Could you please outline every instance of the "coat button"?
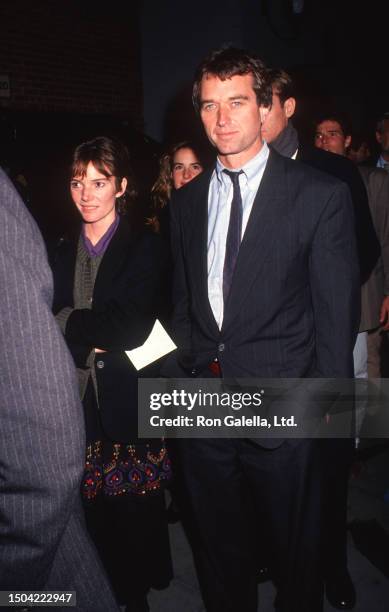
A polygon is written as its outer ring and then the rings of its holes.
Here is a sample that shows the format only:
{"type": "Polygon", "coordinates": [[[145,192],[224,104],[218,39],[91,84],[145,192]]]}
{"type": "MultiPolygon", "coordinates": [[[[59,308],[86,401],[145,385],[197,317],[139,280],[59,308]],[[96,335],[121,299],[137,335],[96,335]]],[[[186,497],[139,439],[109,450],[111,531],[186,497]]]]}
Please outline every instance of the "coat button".
{"type": "Polygon", "coordinates": [[[100,369],[104,368],[104,361],[100,360],[96,362],[96,367],[100,369]]]}
{"type": "Polygon", "coordinates": [[[194,367],[191,371],[191,375],[194,376],[198,375],[197,374],[197,369],[195,368],[194,367]]]}
{"type": "Polygon", "coordinates": [[[225,348],[225,344],[224,343],[220,343],[218,346],[218,350],[219,352],[223,352],[225,348]]]}

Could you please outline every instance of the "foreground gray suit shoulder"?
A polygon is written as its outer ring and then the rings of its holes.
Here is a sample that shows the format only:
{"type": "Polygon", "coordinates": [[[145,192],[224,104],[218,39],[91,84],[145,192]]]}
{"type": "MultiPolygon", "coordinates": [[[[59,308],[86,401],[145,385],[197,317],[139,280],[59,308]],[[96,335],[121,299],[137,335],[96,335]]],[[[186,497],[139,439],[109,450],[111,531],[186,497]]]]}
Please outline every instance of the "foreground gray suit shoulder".
{"type": "Polygon", "coordinates": [[[96,552],[86,533],[79,491],[85,451],[83,413],[78,397],[74,366],[59,329],[51,313],[52,280],[42,239],[34,222],[4,173],[0,169],[0,402],[0,590],[75,590],[77,595],[77,610],[110,612],[118,609],[96,552]]]}

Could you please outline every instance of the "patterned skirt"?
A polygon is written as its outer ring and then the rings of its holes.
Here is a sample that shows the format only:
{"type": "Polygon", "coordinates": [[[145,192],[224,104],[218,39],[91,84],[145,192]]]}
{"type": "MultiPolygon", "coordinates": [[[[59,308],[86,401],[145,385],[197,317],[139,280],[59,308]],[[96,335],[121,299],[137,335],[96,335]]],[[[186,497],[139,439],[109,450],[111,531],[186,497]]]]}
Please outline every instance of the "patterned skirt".
{"type": "Polygon", "coordinates": [[[83,499],[91,501],[99,495],[112,496],[117,496],[129,494],[136,496],[146,496],[162,491],[169,482],[172,475],[171,464],[164,441],[160,440],[140,440],[130,441],[126,444],[115,442],[108,438],[103,429],[92,383],[90,381],[83,401],[85,414],[87,445],[86,462],[81,491],[83,499]]]}
{"type": "Polygon", "coordinates": [[[87,444],[86,462],[81,489],[88,529],[94,541],[117,596],[122,604],[127,604],[136,593],[146,593],[150,588],[165,589],[172,578],[172,569],[165,504],[163,492],[171,477],[171,466],[165,444],[162,440],[134,440],[124,444],[111,441],[103,431],[93,386],[90,381],[83,401],[85,413],[87,444]]]}

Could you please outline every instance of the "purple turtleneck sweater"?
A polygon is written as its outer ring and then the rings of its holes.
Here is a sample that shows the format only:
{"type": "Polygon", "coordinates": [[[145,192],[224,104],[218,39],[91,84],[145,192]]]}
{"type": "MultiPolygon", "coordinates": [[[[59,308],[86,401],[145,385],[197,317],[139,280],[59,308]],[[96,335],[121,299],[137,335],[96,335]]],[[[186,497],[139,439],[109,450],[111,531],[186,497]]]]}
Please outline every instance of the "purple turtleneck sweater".
{"type": "Polygon", "coordinates": [[[82,237],[84,245],[90,257],[95,257],[103,255],[111,240],[118,226],[119,222],[119,216],[120,215],[116,214],[114,222],[110,226],[105,233],[94,246],[86,235],[85,230],[86,224],[83,224],[82,229],[82,237]]]}

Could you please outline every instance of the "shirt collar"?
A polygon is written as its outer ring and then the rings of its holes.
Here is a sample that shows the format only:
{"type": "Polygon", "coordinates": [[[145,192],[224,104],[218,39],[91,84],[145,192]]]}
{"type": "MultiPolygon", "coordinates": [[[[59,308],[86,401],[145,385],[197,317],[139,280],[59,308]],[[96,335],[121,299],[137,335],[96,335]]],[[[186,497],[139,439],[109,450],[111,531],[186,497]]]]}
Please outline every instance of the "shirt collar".
{"type": "MultiPolygon", "coordinates": [[[[263,146],[259,152],[245,164],[240,168],[233,169],[236,171],[243,171],[246,182],[250,190],[258,190],[258,174],[265,166],[269,153],[269,149],[267,144],[263,141],[263,146]]],[[[219,183],[229,187],[231,183],[230,180],[224,172],[223,174],[223,170],[228,168],[222,164],[219,158],[217,158],[215,172],[219,183]]]]}
{"type": "Polygon", "coordinates": [[[82,229],[82,237],[84,246],[90,257],[95,257],[103,255],[109,244],[119,224],[119,216],[120,215],[116,214],[115,219],[105,233],[94,246],[86,235],[85,228],[85,224],[83,224],[82,229]]]}

